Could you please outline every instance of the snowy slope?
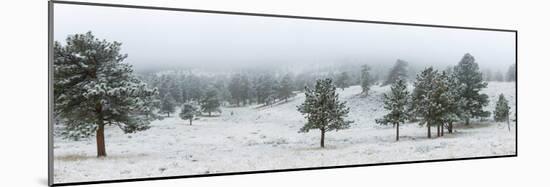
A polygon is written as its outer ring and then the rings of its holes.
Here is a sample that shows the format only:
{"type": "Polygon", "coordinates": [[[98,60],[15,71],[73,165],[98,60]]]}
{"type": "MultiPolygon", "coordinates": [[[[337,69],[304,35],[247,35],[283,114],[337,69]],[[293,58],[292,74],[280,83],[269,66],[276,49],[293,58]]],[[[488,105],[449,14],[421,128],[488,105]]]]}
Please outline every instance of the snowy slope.
{"type": "MultiPolygon", "coordinates": [[[[353,86],[342,91],[338,89],[341,98],[351,108],[349,118],[355,121],[349,129],[327,133],[326,149],[319,149],[320,132],[297,133],[305,120],[295,108],[304,101],[304,95],[300,94],[286,102],[267,107],[253,106],[234,108],[224,108],[220,117],[201,117],[189,127],[188,121],[173,117],[153,122],[150,130],[133,134],[124,134],[115,127],[106,128],[106,142],[108,158],[96,158],[95,138],[74,142],[55,137],[54,150],[54,182],[65,182],[184,175],[310,167],[439,159],[515,154],[515,127],[510,133],[505,125],[492,122],[478,122],[470,127],[457,126],[457,133],[439,138],[426,139],[426,129],[412,123],[403,125],[400,131],[401,137],[399,142],[395,142],[395,129],[374,124],[374,119],[381,117],[385,112],[382,106],[382,94],[389,90],[389,86],[384,87],[374,86],[368,98],[357,95],[361,90],[359,86],[353,86]]],[[[490,83],[488,88],[482,91],[489,95],[491,101],[487,109],[493,110],[498,94],[504,93],[515,111],[515,83],[490,83]]]]}

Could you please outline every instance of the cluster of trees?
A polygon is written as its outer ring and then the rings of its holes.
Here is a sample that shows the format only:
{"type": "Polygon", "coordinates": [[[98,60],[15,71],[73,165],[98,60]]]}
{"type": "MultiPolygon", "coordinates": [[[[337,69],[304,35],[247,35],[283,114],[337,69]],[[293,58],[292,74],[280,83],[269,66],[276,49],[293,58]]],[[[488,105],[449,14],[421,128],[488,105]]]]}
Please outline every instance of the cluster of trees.
{"type": "MultiPolygon", "coordinates": [[[[427,137],[431,139],[431,127],[437,127],[437,136],[443,136],[445,127],[449,133],[453,133],[453,123],[459,121],[464,121],[468,126],[471,118],[482,118],[490,116],[490,112],[482,110],[489,102],[487,95],[479,92],[488,85],[483,79],[477,63],[472,55],[466,53],[459,63],[451,69],[439,72],[430,66],[417,75],[412,93],[407,90],[406,83],[403,78],[398,76],[392,85],[390,94],[384,94],[384,108],[389,111],[383,118],[375,120],[377,123],[385,125],[390,124],[396,127],[396,140],[399,140],[399,124],[403,123],[407,120],[419,120],[419,124],[427,127],[427,137]]],[[[502,120],[504,115],[508,119],[509,107],[503,96],[502,96],[495,110],[495,120],[502,120]]]]}

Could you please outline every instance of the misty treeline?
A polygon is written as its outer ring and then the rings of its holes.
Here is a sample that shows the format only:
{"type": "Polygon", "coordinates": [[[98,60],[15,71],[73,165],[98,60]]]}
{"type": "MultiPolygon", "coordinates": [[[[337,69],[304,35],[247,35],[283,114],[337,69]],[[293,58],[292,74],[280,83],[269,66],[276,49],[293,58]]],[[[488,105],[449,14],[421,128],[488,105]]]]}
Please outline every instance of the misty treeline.
{"type": "Polygon", "coordinates": [[[174,103],[174,106],[179,106],[185,103],[203,103],[207,101],[219,103],[222,106],[243,106],[257,104],[268,106],[280,101],[285,101],[294,96],[294,91],[298,90],[295,77],[290,74],[259,73],[237,73],[225,75],[194,73],[192,71],[178,70],[173,71],[166,71],[144,74],[140,77],[152,88],[157,88],[159,91],[159,98],[168,98],[163,100],[167,102],[174,103]]]}
{"type": "Polygon", "coordinates": [[[511,82],[516,81],[516,65],[514,64],[515,65],[510,65],[507,71],[503,73],[502,71],[498,70],[495,71],[491,69],[484,69],[483,72],[483,79],[486,81],[507,82],[511,82]]]}

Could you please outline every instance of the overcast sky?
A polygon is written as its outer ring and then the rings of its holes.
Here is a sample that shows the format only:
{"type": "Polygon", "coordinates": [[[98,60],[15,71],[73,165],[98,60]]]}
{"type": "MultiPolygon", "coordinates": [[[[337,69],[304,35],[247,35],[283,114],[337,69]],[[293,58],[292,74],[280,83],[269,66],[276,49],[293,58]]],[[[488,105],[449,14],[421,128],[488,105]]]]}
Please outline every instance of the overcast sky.
{"type": "Polygon", "coordinates": [[[508,66],[515,62],[515,44],[514,33],[504,32],[438,28],[342,22],[216,14],[89,6],[55,4],[54,14],[54,40],[63,42],[68,35],[92,31],[98,38],[122,42],[122,50],[129,55],[126,61],[138,69],[161,66],[204,67],[215,67],[219,68],[259,66],[296,67],[319,66],[342,63],[393,64],[396,59],[402,59],[414,64],[455,65],[465,53],[471,53],[482,68],[493,68],[504,72],[508,66]]]}

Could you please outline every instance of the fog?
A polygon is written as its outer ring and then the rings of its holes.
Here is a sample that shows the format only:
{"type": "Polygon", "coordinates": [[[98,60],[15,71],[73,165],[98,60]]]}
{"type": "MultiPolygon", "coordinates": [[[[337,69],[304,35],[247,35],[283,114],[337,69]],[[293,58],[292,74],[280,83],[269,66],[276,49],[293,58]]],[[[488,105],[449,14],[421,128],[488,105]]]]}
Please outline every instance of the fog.
{"type": "Polygon", "coordinates": [[[398,59],[407,60],[410,64],[423,65],[446,66],[456,64],[466,52],[474,56],[481,67],[505,72],[509,65],[515,63],[515,42],[514,33],[504,32],[406,26],[296,19],[233,15],[154,10],[56,4],[54,8],[54,40],[63,42],[68,35],[92,31],[97,38],[122,42],[122,50],[129,55],[126,61],[139,70],[145,70],[153,68],[180,67],[191,67],[221,69],[256,67],[270,68],[275,67],[295,70],[350,63],[377,65],[391,65],[398,59]]]}

